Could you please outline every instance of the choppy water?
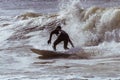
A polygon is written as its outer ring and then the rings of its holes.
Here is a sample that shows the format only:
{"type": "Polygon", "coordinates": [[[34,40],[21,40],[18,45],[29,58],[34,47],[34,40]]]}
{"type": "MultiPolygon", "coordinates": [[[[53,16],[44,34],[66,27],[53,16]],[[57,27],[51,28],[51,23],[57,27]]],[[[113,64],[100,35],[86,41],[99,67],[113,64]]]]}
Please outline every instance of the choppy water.
{"type": "Polygon", "coordinates": [[[5,16],[13,15],[13,16],[24,13],[25,12],[35,12],[42,13],[57,12],[58,10],[58,6],[59,2],[56,0],[0,0],[0,6],[1,12],[0,10],[1,15],[0,13],[1,16],[7,15],[5,16]]]}
{"type": "MultiPolygon", "coordinates": [[[[0,11],[1,9],[0,14],[0,16],[5,16],[3,15],[10,16],[12,15],[15,16],[19,14],[21,14],[25,12],[31,12],[46,13],[55,13],[59,11],[61,5],[60,4],[62,1],[62,4],[70,1],[68,0],[0,0],[0,11]]],[[[80,1],[79,3],[83,8],[87,8],[93,6],[108,7],[119,7],[120,1],[118,0],[70,0],[73,1],[80,1]]]]}
{"type": "MultiPolygon", "coordinates": [[[[74,79],[79,79],[98,80],[105,79],[103,80],[110,79],[119,79],[120,73],[120,68],[119,64],[120,56],[120,29],[120,11],[119,6],[120,0],[80,0],[82,1],[76,0],[63,0],[62,2],[55,0],[1,0],[0,7],[1,8],[0,13],[0,70],[0,80],[7,80],[9,79],[14,80],[16,79],[21,80],[35,80],[37,79],[47,80],[74,79]],[[61,23],[62,29],[66,31],[69,35],[74,44],[77,48],[81,47],[84,51],[77,52],[74,58],[70,59],[62,59],[42,60],[37,58],[38,56],[31,52],[30,49],[32,47],[42,49],[47,49],[52,50],[52,44],[50,45],[47,44],[47,39],[48,41],[50,31],[54,28],[61,23]],[[82,54],[87,54],[81,61],[80,57],[84,55],[82,54]],[[43,13],[54,13],[52,14],[45,14],[43,13]]],[[[61,44],[57,46],[57,50],[63,50],[62,42],[61,44]]],[[[56,38],[54,35],[52,43],[56,38]]],[[[73,51],[76,49],[72,49],[73,51]]]]}

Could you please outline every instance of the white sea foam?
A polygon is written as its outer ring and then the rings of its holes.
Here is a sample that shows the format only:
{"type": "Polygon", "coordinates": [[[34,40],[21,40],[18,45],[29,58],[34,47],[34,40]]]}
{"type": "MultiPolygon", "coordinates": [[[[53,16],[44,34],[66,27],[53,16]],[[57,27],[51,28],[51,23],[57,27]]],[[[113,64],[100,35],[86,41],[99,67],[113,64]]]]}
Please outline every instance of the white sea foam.
{"type": "MultiPolygon", "coordinates": [[[[115,46],[116,47],[111,53],[111,50],[110,49],[110,53],[118,54],[119,56],[119,47],[116,46],[119,46],[119,41],[120,37],[119,32],[120,31],[119,29],[120,23],[119,25],[120,19],[119,20],[120,12],[119,8],[106,8],[94,7],[96,6],[86,9],[82,9],[79,0],[76,0],[74,1],[67,2],[67,3],[72,5],[64,5],[65,6],[63,9],[63,5],[61,11],[57,14],[59,15],[55,17],[50,17],[42,15],[42,16],[35,18],[30,18],[26,20],[18,20],[13,22],[9,25],[6,27],[1,27],[1,42],[15,35],[12,34],[17,34],[17,31],[21,31],[23,28],[28,29],[26,28],[31,28],[35,26],[43,26],[48,24],[55,20],[60,19],[65,19],[66,23],[66,25],[62,25],[63,29],[64,30],[68,33],[75,46],[82,47],[86,47],[85,49],[85,51],[88,46],[90,47],[88,49],[90,53],[96,49],[95,52],[97,49],[99,53],[100,50],[102,54],[104,51],[101,51],[107,49],[107,50],[111,48],[112,50],[115,46]],[[106,46],[104,48],[102,44],[106,44],[106,46]],[[10,30],[4,30],[8,28],[10,30]],[[4,35],[3,37],[2,35],[3,33],[4,35]],[[108,45],[112,45],[111,47],[108,45]],[[9,33],[6,32],[10,31],[9,32],[9,33]],[[107,41],[107,45],[106,43],[107,41]],[[116,45],[113,45],[114,44],[116,45]],[[115,53],[114,52],[115,50],[115,53]]],[[[25,36],[34,36],[26,40],[25,41],[29,41],[29,43],[25,43],[38,47],[36,48],[47,49],[52,49],[52,45],[48,46],[47,44],[47,40],[49,37],[49,32],[46,30],[42,30],[44,31],[32,32],[25,34],[25,36]],[[37,45],[34,44],[38,43],[37,44],[37,45]]],[[[58,46],[57,46],[61,51],[62,49],[62,45],[58,46]]],[[[46,26],[46,28],[49,28],[49,26],[46,26]]],[[[24,33],[20,33],[21,35],[24,33]]],[[[24,40],[22,42],[24,43],[24,40]]],[[[55,38],[54,36],[53,39],[55,38]]],[[[106,50],[105,52],[106,53],[106,50]]],[[[108,52],[109,54],[109,51],[108,52]]]]}
{"type": "MultiPolygon", "coordinates": [[[[120,62],[119,63],[120,51],[120,43],[119,45],[120,38],[120,34],[119,36],[120,30],[120,17],[120,9],[118,8],[103,8],[94,6],[89,8],[84,9],[84,8],[79,0],[72,0],[69,2],[65,2],[68,4],[64,4],[62,5],[60,10],[62,11],[58,12],[58,14],[48,15],[41,15],[37,17],[30,16],[23,12],[22,15],[26,14],[25,15],[25,19],[13,17],[8,17],[2,16],[0,20],[0,54],[0,79],[5,80],[9,79],[13,80],[16,79],[25,80],[46,79],[50,80],[55,79],[55,80],[64,79],[78,79],[99,80],[103,79],[104,80],[109,79],[114,80],[120,77],[119,72],[120,66],[118,65],[120,62]],[[76,52],[77,56],[83,56],[84,53],[86,58],[87,55],[87,59],[79,60],[78,58],[77,60],[71,59],[64,59],[42,60],[35,58],[39,55],[34,54],[28,49],[32,47],[40,49],[49,50],[53,50],[52,48],[52,44],[48,45],[47,42],[51,30],[53,30],[58,24],[62,23],[61,19],[67,23],[63,24],[62,25],[62,29],[66,31],[68,33],[76,48],[71,50],[70,52],[76,52]],[[79,51],[77,53],[77,50],[81,50],[79,51]]],[[[57,46],[57,50],[61,51],[65,50],[63,48],[63,43],[62,43],[57,46]]],[[[52,39],[52,43],[53,43],[57,36],[53,36],[52,39]]],[[[38,14],[40,13],[36,13],[34,14],[38,14]]],[[[70,44],[69,47],[71,47],[70,44]]]]}

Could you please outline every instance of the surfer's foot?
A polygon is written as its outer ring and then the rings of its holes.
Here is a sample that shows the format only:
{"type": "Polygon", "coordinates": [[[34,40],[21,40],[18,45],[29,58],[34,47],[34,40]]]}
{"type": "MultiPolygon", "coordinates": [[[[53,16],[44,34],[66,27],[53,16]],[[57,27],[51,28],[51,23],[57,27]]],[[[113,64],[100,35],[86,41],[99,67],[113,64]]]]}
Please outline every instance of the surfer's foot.
{"type": "Polygon", "coordinates": [[[56,49],[53,50],[56,51],[56,49]]]}
{"type": "Polygon", "coordinates": [[[54,51],[56,51],[56,47],[53,46],[54,51]]]}
{"type": "Polygon", "coordinates": [[[63,49],[65,49],[66,50],[70,48],[67,47],[63,49]]]}

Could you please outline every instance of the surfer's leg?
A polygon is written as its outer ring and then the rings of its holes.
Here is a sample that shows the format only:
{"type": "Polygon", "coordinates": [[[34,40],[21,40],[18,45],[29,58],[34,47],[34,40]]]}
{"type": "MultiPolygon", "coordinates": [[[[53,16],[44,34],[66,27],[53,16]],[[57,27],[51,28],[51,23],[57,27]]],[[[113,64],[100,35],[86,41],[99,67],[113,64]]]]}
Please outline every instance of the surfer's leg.
{"type": "Polygon", "coordinates": [[[64,49],[70,49],[66,46],[68,45],[68,40],[64,40],[64,49]]]}
{"type": "Polygon", "coordinates": [[[53,48],[56,52],[56,47],[62,40],[61,39],[57,39],[57,41],[56,39],[53,45],[53,48]]]}

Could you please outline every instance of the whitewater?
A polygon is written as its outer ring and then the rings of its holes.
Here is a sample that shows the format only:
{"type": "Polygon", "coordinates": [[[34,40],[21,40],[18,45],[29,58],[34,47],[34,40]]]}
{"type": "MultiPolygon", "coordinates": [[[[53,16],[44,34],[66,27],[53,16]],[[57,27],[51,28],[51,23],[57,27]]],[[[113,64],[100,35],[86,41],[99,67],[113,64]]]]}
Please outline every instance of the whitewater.
{"type": "MultiPolygon", "coordinates": [[[[0,9],[1,7],[0,16],[0,80],[119,80],[120,78],[120,40],[120,10],[119,6],[120,2],[116,0],[113,1],[109,0],[100,0],[102,1],[92,0],[64,0],[60,1],[54,0],[41,0],[41,2],[38,0],[32,0],[32,2],[27,1],[22,1],[18,0],[18,4],[16,7],[15,4],[17,4],[16,0],[12,0],[16,2],[14,3],[10,0],[6,0],[4,1],[0,0],[0,9]],[[50,32],[55,29],[57,25],[61,25],[63,30],[69,34],[70,38],[75,46],[75,49],[71,49],[71,51],[79,50],[74,56],[69,58],[51,59],[38,59],[39,55],[33,53],[29,48],[35,48],[43,50],[52,50],[52,44],[48,45],[47,42],[48,41],[50,32]],[[6,5],[2,5],[2,3],[7,4],[8,2],[12,6],[6,5]]],[[[63,47],[63,43],[60,43],[57,47],[57,51],[64,51],[63,47]]],[[[57,36],[53,36],[52,43],[53,43],[57,36]]],[[[71,48],[70,43],[68,48],[71,48]]]]}

